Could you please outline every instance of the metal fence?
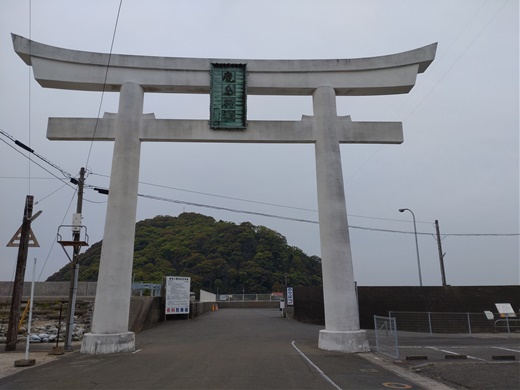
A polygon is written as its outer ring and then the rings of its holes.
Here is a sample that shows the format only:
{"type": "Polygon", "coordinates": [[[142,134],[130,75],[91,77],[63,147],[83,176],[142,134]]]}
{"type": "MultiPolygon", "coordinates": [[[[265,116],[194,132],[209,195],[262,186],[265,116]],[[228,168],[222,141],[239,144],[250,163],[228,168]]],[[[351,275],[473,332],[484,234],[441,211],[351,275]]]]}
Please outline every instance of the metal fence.
{"type": "Polygon", "coordinates": [[[473,333],[511,332],[520,330],[520,319],[516,318],[501,318],[499,314],[493,314],[493,318],[488,318],[485,313],[437,312],[408,312],[390,311],[389,316],[394,317],[399,327],[399,331],[408,331],[428,333],[431,335],[434,333],[454,333],[471,335],[473,333]]]}
{"type": "Polygon", "coordinates": [[[376,348],[377,352],[381,353],[396,359],[399,357],[398,340],[396,324],[396,319],[391,317],[374,316],[374,324],[376,344],[376,348]]]}
{"type": "Polygon", "coordinates": [[[133,282],[132,285],[132,294],[141,296],[145,295],[154,296],[161,296],[161,284],[157,284],[149,282],[133,282]]]}
{"type": "Polygon", "coordinates": [[[217,294],[217,301],[280,301],[281,296],[270,294],[217,294]]]}

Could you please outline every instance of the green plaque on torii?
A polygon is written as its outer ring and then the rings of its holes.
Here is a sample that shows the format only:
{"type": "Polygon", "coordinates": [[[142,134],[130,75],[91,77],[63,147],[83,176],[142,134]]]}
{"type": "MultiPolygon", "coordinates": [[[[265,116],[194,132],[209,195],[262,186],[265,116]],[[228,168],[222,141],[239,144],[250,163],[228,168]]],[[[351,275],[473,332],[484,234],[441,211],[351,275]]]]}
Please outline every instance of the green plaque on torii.
{"type": "Polygon", "coordinates": [[[229,130],[236,129],[245,129],[247,124],[246,107],[246,64],[224,64],[212,63],[210,75],[210,128],[215,129],[225,129],[229,130]]]}

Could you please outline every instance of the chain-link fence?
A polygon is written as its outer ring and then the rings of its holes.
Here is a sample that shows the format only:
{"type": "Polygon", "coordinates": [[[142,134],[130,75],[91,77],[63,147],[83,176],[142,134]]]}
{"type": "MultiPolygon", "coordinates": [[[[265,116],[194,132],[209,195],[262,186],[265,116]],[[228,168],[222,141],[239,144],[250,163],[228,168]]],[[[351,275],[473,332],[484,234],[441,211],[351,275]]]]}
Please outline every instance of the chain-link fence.
{"type": "Polygon", "coordinates": [[[399,331],[408,331],[428,333],[431,335],[434,333],[456,333],[461,334],[484,333],[520,331],[520,319],[516,318],[501,318],[499,314],[493,314],[488,318],[485,313],[435,312],[410,312],[390,311],[389,316],[394,317],[399,327],[399,331]]]}
{"type": "Polygon", "coordinates": [[[377,352],[382,353],[393,358],[399,358],[398,340],[396,324],[396,319],[391,317],[374,316],[374,324],[376,344],[376,348],[377,352]]]}

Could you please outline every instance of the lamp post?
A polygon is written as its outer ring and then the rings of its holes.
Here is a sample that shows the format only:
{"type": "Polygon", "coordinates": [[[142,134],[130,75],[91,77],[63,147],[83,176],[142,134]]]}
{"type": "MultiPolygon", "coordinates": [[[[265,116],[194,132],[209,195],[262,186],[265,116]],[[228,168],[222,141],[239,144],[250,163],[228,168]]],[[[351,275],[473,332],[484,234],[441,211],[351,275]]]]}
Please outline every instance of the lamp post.
{"type": "Polygon", "coordinates": [[[412,210],[411,210],[407,208],[402,208],[404,209],[399,209],[399,212],[409,211],[412,214],[414,226],[414,231],[417,257],[418,269],[420,286],[422,287],[423,286],[422,279],[420,263],[420,259],[419,252],[418,242],[416,224],[415,216],[412,210]]]}

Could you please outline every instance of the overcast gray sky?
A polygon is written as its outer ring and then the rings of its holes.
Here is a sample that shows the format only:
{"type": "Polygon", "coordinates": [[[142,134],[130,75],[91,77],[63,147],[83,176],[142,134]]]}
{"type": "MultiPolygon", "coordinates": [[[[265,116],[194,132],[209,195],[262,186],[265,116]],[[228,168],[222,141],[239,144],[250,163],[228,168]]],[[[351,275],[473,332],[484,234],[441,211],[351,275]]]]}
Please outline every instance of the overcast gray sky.
{"type": "MultiPolygon", "coordinates": [[[[263,59],[335,59],[377,56],[402,52],[438,41],[437,58],[408,95],[337,98],[338,115],[351,115],[353,121],[403,121],[405,142],[401,145],[341,145],[355,277],[359,285],[419,285],[411,213],[398,213],[399,208],[411,208],[416,216],[419,235],[419,247],[424,285],[441,285],[441,280],[434,221],[439,219],[448,285],[519,284],[519,7],[517,0],[457,0],[423,1],[410,0],[336,1],[276,0],[122,1],[112,53],[176,57],[263,59]]],[[[48,141],[46,135],[48,117],[94,117],[118,110],[118,94],[44,89],[34,81],[30,68],[13,51],[10,32],[50,45],[85,51],[110,53],[120,1],[4,0],[0,4],[0,129],[33,148],[36,152],[75,176],[85,164],[90,172],[86,184],[108,188],[113,143],[48,141]]],[[[313,145],[288,145],[143,143],[139,193],[176,200],[313,221],[318,221],[313,145]]],[[[0,138],[17,149],[0,142],[0,182],[2,198],[0,205],[0,280],[13,280],[18,249],[4,247],[21,224],[25,196],[32,193],[42,214],[32,225],[41,247],[29,249],[27,280],[32,273],[32,258],[38,258],[37,277],[42,281],[69,261],[55,240],[59,224],[70,224],[76,203],[75,191],[32,162],[8,139],[0,134],[0,138]]],[[[268,226],[287,237],[289,244],[300,248],[310,255],[320,255],[318,224],[301,222],[139,198],[137,220],[194,211],[222,220],[268,226]]],[[[154,112],[158,118],[208,119],[208,95],[146,95],[144,112],[154,112]]],[[[248,96],[248,119],[300,119],[302,114],[312,115],[311,97],[248,96]]],[[[92,243],[102,240],[107,197],[87,188],[82,214],[92,243]]],[[[60,172],[39,160],[34,160],[61,178],[60,172]]]]}

